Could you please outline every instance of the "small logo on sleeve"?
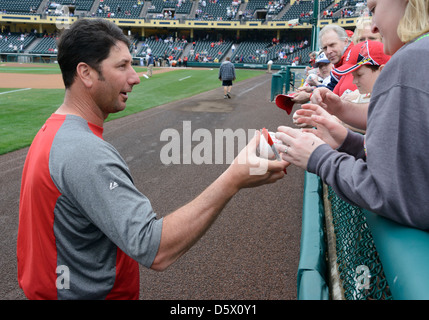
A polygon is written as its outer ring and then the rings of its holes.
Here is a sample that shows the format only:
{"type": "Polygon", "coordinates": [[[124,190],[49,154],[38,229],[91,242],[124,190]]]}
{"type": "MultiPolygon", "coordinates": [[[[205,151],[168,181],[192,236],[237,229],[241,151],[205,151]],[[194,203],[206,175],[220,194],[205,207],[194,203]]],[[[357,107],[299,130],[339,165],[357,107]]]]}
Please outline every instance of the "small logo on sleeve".
{"type": "Polygon", "coordinates": [[[113,190],[119,186],[115,181],[111,182],[110,183],[109,189],[112,190],[113,190]]]}

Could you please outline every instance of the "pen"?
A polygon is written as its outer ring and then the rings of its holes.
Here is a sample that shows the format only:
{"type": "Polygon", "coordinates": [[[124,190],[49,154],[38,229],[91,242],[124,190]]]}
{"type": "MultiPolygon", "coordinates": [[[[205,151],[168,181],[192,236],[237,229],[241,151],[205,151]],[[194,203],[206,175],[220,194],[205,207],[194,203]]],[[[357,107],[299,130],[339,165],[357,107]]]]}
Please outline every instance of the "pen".
{"type": "MultiPolygon", "coordinates": [[[[271,137],[266,128],[263,128],[262,131],[262,133],[266,139],[276,157],[277,160],[280,161],[282,160],[281,157],[278,152],[271,137]]],[[[286,167],[284,170],[285,174],[286,172],[286,167]]]]}

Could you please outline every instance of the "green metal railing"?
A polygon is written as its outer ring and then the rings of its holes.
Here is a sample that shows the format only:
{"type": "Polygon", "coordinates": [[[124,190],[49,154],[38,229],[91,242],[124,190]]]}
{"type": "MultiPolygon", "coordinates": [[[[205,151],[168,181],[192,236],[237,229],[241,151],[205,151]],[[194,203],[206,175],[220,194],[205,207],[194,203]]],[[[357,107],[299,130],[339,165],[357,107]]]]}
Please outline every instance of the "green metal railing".
{"type": "Polygon", "coordinates": [[[323,184],[316,175],[306,172],[305,177],[301,243],[297,278],[298,300],[305,300],[429,300],[429,232],[404,226],[361,208],[352,205],[340,199],[331,188],[323,184]]]}
{"type": "Polygon", "coordinates": [[[280,71],[272,75],[271,88],[271,101],[274,101],[275,97],[279,94],[285,94],[289,93],[293,88],[294,90],[302,85],[306,76],[305,71],[306,66],[283,66],[280,71]]]}
{"type": "Polygon", "coordinates": [[[364,214],[361,208],[349,204],[340,199],[330,187],[325,186],[324,190],[325,202],[325,214],[330,216],[330,221],[326,223],[332,223],[331,227],[335,234],[335,241],[334,245],[336,249],[336,263],[338,270],[337,281],[341,282],[343,298],[347,300],[390,300],[392,297],[375,244],[364,214]],[[329,205],[329,210],[326,210],[329,205]]]}

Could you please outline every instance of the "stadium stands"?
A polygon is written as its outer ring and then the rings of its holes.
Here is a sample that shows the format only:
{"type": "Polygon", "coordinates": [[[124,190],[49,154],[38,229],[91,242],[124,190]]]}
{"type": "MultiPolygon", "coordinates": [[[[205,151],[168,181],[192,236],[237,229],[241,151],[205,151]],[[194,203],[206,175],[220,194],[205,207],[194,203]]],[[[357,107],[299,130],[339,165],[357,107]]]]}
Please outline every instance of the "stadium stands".
{"type": "Polygon", "coordinates": [[[199,14],[196,18],[204,20],[229,20],[234,19],[234,15],[237,10],[237,5],[232,6],[232,0],[203,0],[199,2],[198,10],[199,14]]]}
{"type": "Polygon", "coordinates": [[[268,60],[272,60],[276,64],[285,65],[289,65],[295,62],[297,64],[309,64],[309,56],[311,49],[308,45],[300,48],[298,42],[291,43],[289,42],[287,43],[281,43],[271,49],[268,54],[268,60]],[[293,51],[290,51],[290,47],[294,47],[293,51]]]}
{"type": "Polygon", "coordinates": [[[95,16],[105,18],[120,18],[137,19],[140,15],[143,8],[143,1],[129,0],[123,0],[119,1],[115,0],[105,0],[99,3],[95,16]]]}
{"type": "Polygon", "coordinates": [[[247,4],[246,9],[253,17],[257,11],[262,11],[266,12],[267,15],[274,16],[278,15],[283,8],[284,6],[283,1],[276,1],[256,0],[252,0],[254,1],[249,1],[247,4]]]}
{"type": "MultiPolygon", "coordinates": [[[[23,14],[36,14],[37,11],[44,12],[49,9],[54,9],[58,6],[65,5],[75,7],[75,11],[85,12],[87,16],[93,15],[101,17],[113,17],[137,19],[146,17],[141,16],[143,7],[146,1],[149,3],[147,13],[163,13],[163,11],[170,9],[177,13],[188,15],[186,19],[203,19],[214,20],[237,19],[237,14],[238,7],[242,6],[251,16],[258,10],[265,11],[276,20],[289,20],[298,18],[304,13],[312,12],[313,8],[313,0],[303,0],[295,1],[290,7],[282,16],[278,16],[284,7],[289,4],[290,0],[177,0],[70,0],[58,0],[54,1],[32,0],[12,1],[14,0],[0,0],[0,11],[9,13],[13,12],[23,14]],[[194,1],[198,1],[198,5],[197,16],[193,16],[191,9],[194,1]],[[96,6],[95,12],[93,9],[95,3],[96,6]],[[231,16],[227,13],[231,10],[231,16]]],[[[337,12],[345,6],[350,7],[358,6],[365,2],[362,0],[340,0],[333,8],[330,12],[337,12]]],[[[324,10],[334,4],[335,0],[320,0],[319,2],[321,17],[324,10]]]]}
{"type": "Polygon", "coordinates": [[[94,3],[94,0],[55,0],[57,1],[52,1],[57,4],[70,6],[74,6],[76,11],[90,11],[94,3]]]}
{"type": "Polygon", "coordinates": [[[13,53],[24,52],[27,47],[34,41],[36,37],[32,34],[24,33],[20,34],[16,33],[0,33],[0,53],[13,53]]]}
{"type": "Polygon", "coordinates": [[[165,12],[163,11],[170,11],[179,14],[190,14],[192,7],[193,3],[192,0],[152,0],[150,8],[148,9],[148,13],[153,13],[160,14],[159,18],[160,17],[164,17],[163,13],[165,12]]]}
{"type": "Polygon", "coordinates": [[[29,51],[29,53],[34,54],[57,54],[56,37],[45,37],[41,39],[40,40],[33,49],[29,51]]]}
{"type": "MultiPolygon", "coordinates": [[[[308,45],[303,47],[296,41],[297,33],[291,33],[291,39],[286,39],[283,32],[280,43],[273,45],[270,38],[275,37],[275,30],[269,28],[267,21],[281,21],[300,20],[300,22],[311,22],[314,0],[299,0],[291,2],[291,0],[57,0],[53,1],[41,0],[24,0],[20,1],[6,0],[0,0],[0,15],[5,13],[50,15],[62,15],[55,9],[64,5],[73,7],[73,15],[91,17],[131,19],[135,20],[136,26],[143,21],[177,19],[179,13],[181,21],[185,20],[203,22],[230,20],[243,23],[247,20],[261,20],[267,27],[268,32],[251,34],[236,39],[231,29],[225,33],[223,38],[229,40],[220,42],[211,40],[197,41],[193,50],[193,54],[190,53],[192,44],[174,41],[165,41],[165,35],[170,31],[160,30],[158,36],[153,28],[145,32],[150,38],[141,37],[140,31],[133,30],[133,35],[137,35],[131,47],[136,58],[145,58],[147,47],[150,47],[154,56],[166,56],[178,59],[185,54],[189,57],[189,61],[222,61],[228,53],[234,62],[264,64],[271,60],[276,64],[281,65],[290,64],[296,61],[307,63],[310,50],[308,45]],[[231,48],[233,42],[229,39],[235,39],[236,52],[232,53],[231,48]],[[160,41],[157,37],[162,35],[164,39],[160,41]],[[295,48],[293,52],[289,51],[291,47],[295,48]],[[272,36],[267,36],[270,31],[272,36]]],[[[56,51],[55,34],[34,25],[39,38],[29,49],[28,45],[35,40],[36,36],[29,36],[23,41],[17,40],[21,34],[22,24],[10,34],[10,24],[1,24],[2,36],[8,35],[8,44],[3,40],[0,44],[1,53],[15,53],[19,51],[23,51],[28,54],[54,55],[56,51]]],[[[327,12],[336,17],[345,16],[356,8],[355,12],[364,7],[364,2],[360,0],[319,0],[320,17],[325,17],[327,12]]],[[[177,29],[171,29],[171,34],[185,34],[189,43],[191,34],[177,29]]],[[[212,36],[216,30],[207,30],[210,35],[209,39],[221,39],[212,36]]],[[[200,30],[196,38],[201,38],[200,30]]],[[[157,22],[164,25],[168,22],[157,22]]],[[[28,26],[33,29],[33,24],[28,26]]]]}
{"type": "Polygon", "coordinates": [[[79,12],[85,12],[85,13],[90,11],[93,5],[95,0],[58,0],[52,1],[42,2],[39,8],[38,12],[52,16],[60,16],[66,14],[73,16],[79,12]],[[63,7],[67,7],[69,9],[68,11],[63,7]]]}
{"type": "Polygon", "coordinates": [[[320,16],[325,19],[336,18],[340,18],[356,16],[360,16],[362,13],[362,11],[366,9],[365,3],[361,0],[342,0],[332,6],[331,10],[327,11],[328,10],[322,10],[320,16]]]}
{"type": "Polygon", "coordinates": [[[22,1],[4,0],[0,0],[0,10],[7,13],[31,14],[35,14],[42,2],[42,0],[28,0],[22,1]]]}
{"type": "Polygon", "coordinates": [[[246,63],[267,63],[267,55],[270,44],[271,46],[271,41],[263,41],[259,42],[251,41],[253,42],[247,41],[249,42],[243,42],[239,45],[234,53],[231,58],[231,61],[235,62],[246,63]]]}
{"type": "Polygon", "coordinates": [[[210,62],[220,62],[224,58],[231,48],[233,43],[229,41],[218,42],[206,40],[199,40],[201,41],[196,41],[195,46],[193,50],[194,54],[188,55],[189,61],[210,62]]]}
{"type": "MultiPolygon", "coordinates": [[[[303,18],[303,14],[304,16],[308,14],[312,17],[314,3],[310,0],[302,0],[296,2],[291,6],[287,12],[285,12],[283,16],[278,18],[278,20],[285,20],[287,21],[295,19],[303,18]]],[[[320,12],[321,12],[331,5],[334,1],[335,0],[322,0],[320,1],[319,2],[320,12]]]]}
{"type": "Polygon", "coordinates": [[[259,42],[252,41],[242,42],[232,56],[232,62],[266,64],[270,59],[276,64],[284,65],[291,64],[297,60],[302,63],[309,63],[309,58],[310,48],[307,43],[301,42],[281,42],[274,45],[271,41],[259,42]]]}
{"type": "Polygon", "coordinates": [[[163,39],[148,39],[140,43],[140,49],[138,49],[136,57],[146,58],[148,48],[150,48],[152,54],[155,58],[162,57],[171,57],[175,60],[180,58],[183,52],[186,43],[180,42],[171,41],[171,40],[167,38],[163,39]]]}

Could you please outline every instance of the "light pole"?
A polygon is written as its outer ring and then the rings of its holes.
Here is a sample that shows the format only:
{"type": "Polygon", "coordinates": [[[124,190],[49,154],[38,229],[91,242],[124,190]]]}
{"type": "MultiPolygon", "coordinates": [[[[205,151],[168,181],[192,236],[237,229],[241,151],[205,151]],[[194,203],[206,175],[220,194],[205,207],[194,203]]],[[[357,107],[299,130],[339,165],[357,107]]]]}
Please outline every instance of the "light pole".
{"type": "Polygon", "coordinates": [[[312,51],[317,51],[319,50],[318,43],[318,30],[319,32],[318,26],[319,6],[319,0],[314,0],[313,7],[313,16],[311,19],[312,28],[311,45],[312,51]]]}

